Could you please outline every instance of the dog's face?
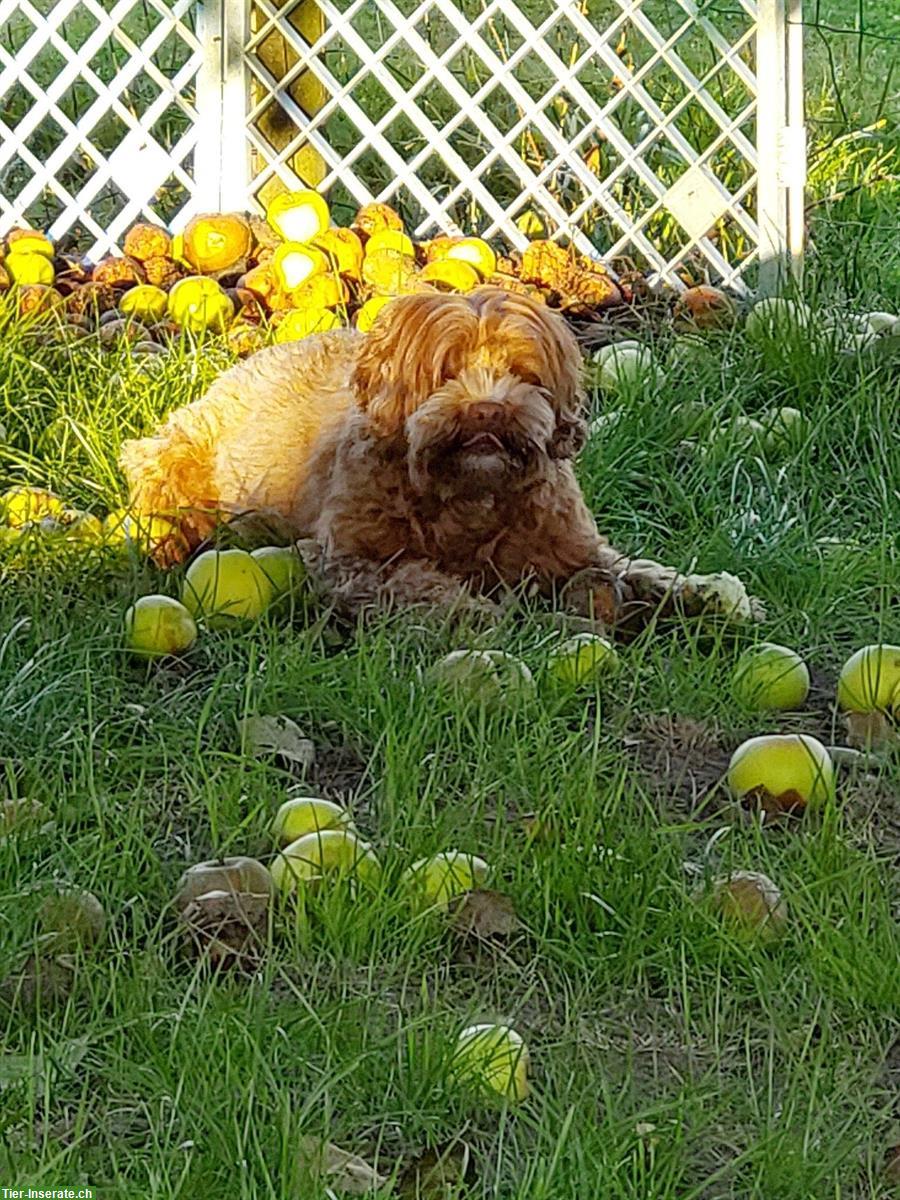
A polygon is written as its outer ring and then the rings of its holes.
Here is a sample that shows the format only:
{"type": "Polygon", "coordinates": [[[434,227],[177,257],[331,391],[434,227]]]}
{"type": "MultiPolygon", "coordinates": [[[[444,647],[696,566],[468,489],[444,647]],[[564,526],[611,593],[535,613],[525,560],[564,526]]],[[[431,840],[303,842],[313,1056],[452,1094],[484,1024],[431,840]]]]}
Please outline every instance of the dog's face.
{"type": "Polygon", "coordinates": [[[402,438],[407,447],[410,479],[418,492],[471,498],[519,490],[544,473],[550,460],[571,457],[584,442],[580,382],[581,358],[576,341],[560,316],[528,298],[486,286],[466,296],[425,294],[399,298],[384,309],[362,346],[353,380],[357,399],[381,437],[402,438]]]}

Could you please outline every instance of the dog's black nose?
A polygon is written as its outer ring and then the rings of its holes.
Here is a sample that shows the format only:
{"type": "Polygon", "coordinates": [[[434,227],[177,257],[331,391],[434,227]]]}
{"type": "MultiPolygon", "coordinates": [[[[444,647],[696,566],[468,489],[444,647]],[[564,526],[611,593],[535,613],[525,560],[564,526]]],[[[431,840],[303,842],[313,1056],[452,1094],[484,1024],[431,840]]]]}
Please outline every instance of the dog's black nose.
{"type": "Polygon", "coordinates": [[[466,419],[473,424],[483,424],[496,421],[501,411],[501,405],[494,401],[485,401],[471,404],[465,410],[466,419]]]}

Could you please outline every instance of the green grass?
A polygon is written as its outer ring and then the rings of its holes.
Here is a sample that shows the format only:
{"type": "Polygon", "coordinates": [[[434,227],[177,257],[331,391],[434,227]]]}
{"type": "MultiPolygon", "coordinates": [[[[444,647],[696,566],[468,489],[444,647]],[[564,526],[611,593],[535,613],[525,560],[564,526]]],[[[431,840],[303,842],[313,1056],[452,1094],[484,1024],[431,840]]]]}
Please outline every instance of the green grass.
{"type": "MultiPolygon", "coordinates": [[[[551,639],[542,623],[523,618],[477,639],[522,655],[542,685],[533,701],[492,713],[440,701],[422,680],[423,669],[456,643],[450,633],[393,619],[363,635],[336,633],[301,606],[242,633],[206,633],[183,666],[144,669],[122,652],[121,614],[136,595],[179,586],[132,557],[34,544],[26,554],[0,547],[0,798],[29,797],[44,804],[53,826],[0,839],[0,977],[35,950],[37,905],[57,883],[92,889],[110,917],[105,944],[78,959],[74,992],[59,1004],[0,1001],[0,1185],[93,1186],[98,1197],[325,1197],[298,1173],[300,1136],[323,1136],[368,1158],[386,1176],[425,1148],[459,1140],[472,1149],[473,1173],[457,1200],[872,1200],[889,1196],[881,1160],[900,1137],[899,769],[895,757],[866,770],[841,766],[836,804],[795,829],[761,829],[732,806],[720,781],[731,750],[745,737],[768,730],[807,730],[834,744],[847,738],[831,703],[839,664],[865,642],[900,639],[898,360],[858,359],[797,343],[752,350],[739,335],[715,343],[710,363],[625,400],[620,422],[588,445],[578,468],[588,499],[614,542],[680,566],[737,571],[769,608],[759,635],[797,647],[813,668],[813,694],[803,714],[758,718],[740,710],[728,690],[735,659],[757,631],[662,630],[621,650],[622,672],[603,692],[561,699],[544,688],[541,670],[551,639]],[[170,901],[185,866],[220,853],[272,854],[266,826],[297,776],[243,751],[237,723],[247,714],[289,714],[315,741],[319,757],[304,786],[347,803],[386,867],[381,892],[355,898],[339,886],[312,897],[301,920],[279,910],[254,977],[205,973],[182,948],[170,901]],[[459,945],[443,924],[412,915],[399,875],[415,859],[452,845],[482,854],[493,866],[493,885],[513,900],[524,930],[503,947],[459,945]],[[511,1020],[531,1046],[533,1095],[516,1109],[483,1101],[452,1086],[446,1068],[455,1035],[465,1023],[511,1020]],[[791,912],[785,940],[768,949],[734,940],[691,901],[698,882],[739,867],[763,870],[781,885],[791,912]],[[698,453],[714,423],[784,403],[804,410],[810,433],[796,453],[768,460],[730,441],[713,455],[698,453]],[[535,816],[550,830],[544,839],[528,835],[535,816]]],[[[102,513],[124,499],[115,463],[119,443],[202,390],[223,364],[221,353],[186,354],[150,382],[118,356],[38,350],[8,325],[0,341],[0,484],[50,485],[76,505],[102,513]]],[[[886,43],[860,81],[854,36],[831,34],[840,93],[828,57],[811,46],[810,91],[815,140],[809,297],[813,306],[900,307],[895,94],[886,84],[886,43]]],[[[857,6],[832,4],[828,22],[851,28],[857,6]]],[[[896,20],[881,12],[877,33],[896,33],[896,20]]]]}
{"type": "MultiPolygon", "coordinates": [[[[875,1197],[896,1118],[898,978],[896,763],[863,774],[843,768],[835,808],[791,831],[761,830],[733,809],[719,781],[730,750],[744,737],[768,729],[808,729],[832,743],[845,737],[830,708],[836,669],[855,646],[896,636],[898,450],[890,432],[900,390],[894,368],[783,345],[762,358],[737,336],[717,346],[707,369],[669,376],[662,391],[629,398],[619,425],[585,450],[580,471],[589,500],[618,544],[683,565],[739,571],[770,607],[763,635],[798,647],[812,664],[816,686],[807,712],[782,719],[749,717],[730,699],[729,674],[746,639],[679,628],[622,649],[623,671],[610,689],[561,702],[542,688],[536,700],[495,714],[441,703],[421,681],[421,670],[455,643],[447,632],[412,628],[402,619],[337,640],[305,612],[269,619],[244,634],[208,633],[181,669],[135,667],[122,652],[121,614],[134,595],[178,586],[135,560],[88,553],[76,561],[57,550],[7,557],[0,596],[0,724],[4,794],[41,800],[54,826],[0,843],[0,960],[14,966],[34,947],[36,904],[57,881],[93,889],[111,918],[107,943],[80,962],[74,994],[60,1006],[1,1008],[2,1178],[42,1186],[89,1182],[104,1196],[324,1195],[297,1182],[296,1142],[302,1133],[325,1136],[390,1170],[423,1147],[462,1138],[472,1151],[478,1177],[459,1194],[474,1197],[875,1197]],[[169,901],[184,866],[217,853],[272,854],[265,828],[292,779],[281,768],[242,753],[237,721],[252,714],[287,713],[316,741],[320,758],[305,785],[348,802],[386,865],[382,893],[357,900],[339,888],[313,898],[300,925],[280,912],[255,978],[209,977],[181,949],[169,901]],[[457,946],[443,925],[412,916],[398,878],[412,860],[453,845],[485,855],[525,930],[504,948],[457,946]],[[454,1090],[445,1070],[454,1035],[465,1023],[508,1018],[532,1047],[534,1096],[509,1111],[454,1090]],[[698,879],[737,868],[759,868],[779,881],[792,911],[788,937],[769,951],[733,940],[690,902],[698,879]],[[806,411],[811,433],[799,452],[773,464],[731,445],[708,457],[683,442],[703,438],[710,421],[785,401],[806,411]],[[553,827],[550,840],[528,840],[532,815],[553,827]],[[701,397],[706,415],[675,407],[701,397]]],[[[119,440],[203,389],[218,360],[176,363],[151,388],[121,360],[31,354],[9,329],[3,351],[4,478],[52,484],[71,501],[100,511],[122,500],[113,464],[119,440]]],[[[521,654],[539,676],[549,643],[545,627],[526,619],[479,639],[521,654]]]]}

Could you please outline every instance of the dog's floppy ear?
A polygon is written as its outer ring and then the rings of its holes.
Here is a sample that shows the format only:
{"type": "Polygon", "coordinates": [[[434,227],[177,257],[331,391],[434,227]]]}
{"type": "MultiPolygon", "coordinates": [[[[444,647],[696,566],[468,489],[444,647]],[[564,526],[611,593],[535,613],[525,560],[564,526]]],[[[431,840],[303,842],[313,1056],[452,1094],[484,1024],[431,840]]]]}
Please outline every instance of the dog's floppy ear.
{"type": "Polygon", "coordinates": [[[549,448],[551,456],[558,459],[571,458],[579,452],[587,438],[587,427],[582,415],[585,399],[582,381],[583,371],[582,354],[575,335],[559,313],[531,301],[534,307],[533,319],[538,330],[535,340],[543,357],[545,371],[551,383],[550,392],[556,415],[556,426],[549,448]]]}
{"type": "Polygon", "coordinates": [[[353,384],[357,402],[369,415],[382,437],[401,432],[405,421],[447,378],[455,377],[463,368],[477,337],[477,319],[465,298],[441,294],[422,294],[397,298],[382,309],[364,340],[356,363],[353,384]]]}

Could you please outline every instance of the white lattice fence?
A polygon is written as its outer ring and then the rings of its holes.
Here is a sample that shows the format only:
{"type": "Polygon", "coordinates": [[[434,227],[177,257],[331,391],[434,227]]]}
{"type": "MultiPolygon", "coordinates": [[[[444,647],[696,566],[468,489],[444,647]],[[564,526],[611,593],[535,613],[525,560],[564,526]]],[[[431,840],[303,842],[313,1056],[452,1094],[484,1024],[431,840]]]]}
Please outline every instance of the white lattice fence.
{"type": "Polygon", "coordinates": [[[197,86],[201,69],[219,74],[218,46],[206,55],[194,31],[193,0],[69,0],[0,0],[0,229],[25,222],[48,230],[54,238],[73,241],[96,256],[114,250],[128,227],[140,218],[173,223],[192,208],[195,191],[193,154],[197,138],[197,86]]]}
{"type": "Polygon", "coordinates": [[[769,285],[787,256],[800,257],[804,163],[800,0],[540,0],[205,0],[195,29],[187,0],[61,0],[42,17],[31,0],[0,0],[2,37],[0,187],[3,224],[35,219],[42,202],[52,215],[51,232],[84,227],[102,250],[113,246],[129,223],[143,214],[173,223],[199,208],[260,208],[277,191],[309,183],[326,191],[338,221],[372,198],[394,202],[416,233],[475,231],[519,247],[538,229],[608,258],[631,258],[639,268],[676,283],[684,269],[740,284],[760,262],[762,286],[769,285]],[[90,18],[92,31],[72,37],[72,22],[90,18]],[[142,19],[147,27],[141,39],[128,26],[142,19]],[[10,93],[21,112],[8,119],[10,93]],[[79,88],[90,90],[78,108],[79,88]]]}

